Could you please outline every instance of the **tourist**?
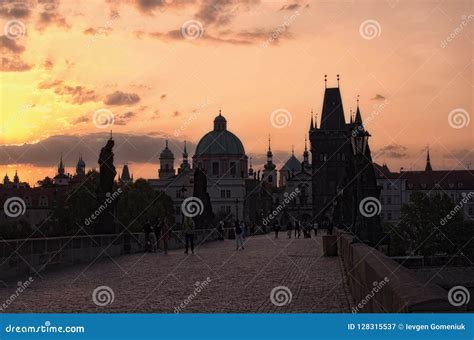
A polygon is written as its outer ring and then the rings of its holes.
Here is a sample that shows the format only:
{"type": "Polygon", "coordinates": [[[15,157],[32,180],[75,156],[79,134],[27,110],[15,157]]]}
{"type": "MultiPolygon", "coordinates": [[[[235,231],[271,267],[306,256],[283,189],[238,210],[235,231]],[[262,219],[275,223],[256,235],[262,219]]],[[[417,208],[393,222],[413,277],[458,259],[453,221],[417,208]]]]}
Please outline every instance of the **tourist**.
{"type": "Polygon", "coordinates": [[[218,230],[219,240],[224,241],[224,222],[225,221],[221,220],[218,225],[217,232],[218,230]]]}
{"type": "Polygon", "coordinates": [[[296,237],[300,238],[301,234],[301,223],[299,220],[295,222],[295,239],[296,237]]]}
{"type": "Polygon", "coordinates": [[[276,240],[278,238],[278,234],[280,229],[280,225],[278,220],[275,220],[274,225],[273,223],[273,228],[275,235],[276,240]]]}
{"type": "Polygon", "coordinates": [[[247,228],[245,222],[242,220],[240,223],[240,227],[242,231],[242,239],[245,240],[245,239],[248,235],[247,234],[247,228]]]}
{"type": "Polygon", "coordinates": [[[168,242],[170,238],[171,234],[171,229],[168,217],[164,217],[163,220],[163,222],[161,224],[162,227],[161,232],[161,238],[163,242],[163,249],[165,256],[168,252],[168,242]]]}
{"type": "Polygon", "coordinates": [[[148,219],[145,223],[144,229],[146,234],[148,234],[148,251],[155,253],[157,249],[157,241],[153,226],[152,226],[150,221],[148,219]]]}
{"type": "Polygon", "coordinates": [[[157,249],[159,252],[160,248],[159,243],[161,237],[162,227],[162,223],[159,217],[157,216],[155,220],[154,228],[155,236],[156,234],[157,245],[157,249]]]}
{"type": "Polygon", "coordinates": [[[239,222],[239,220],[236,220],[234,226],[234,230],[236,242],[236,250],[242,249],[242,250],[244,249],[243,242],[243,237],[242,235],[243,231],[239,222]]]}
{"type": "Polygon", "coordinates": [[[149,252],[151,249],[151,245],[150,234],[152,230],[152,229],[151,225],[148,220],[144,223],[143,229],[145,236],[145,252],[149,252]]]}
{"type": "Polygon", "coordinates": [[[289,239],[291,239],[292,232],[293,228],[291,221],[289,220],[287,224],[287,234],[289,239]]]}
{"type": "Polygon", "coordinates": [[[188,217],[185,217],[184,223],[185,243],[185,254],[188,254],[189,247],[191,250],[192,254],[194,254],[194,236],[195,224],[192,218],[188,217]]]}
{"type": "Polygon", "coordinates": [[[315,237],[317,237],[318,229],[318,224],[316,221],[313,226],[314,226],[314,233],[315,237]]]}

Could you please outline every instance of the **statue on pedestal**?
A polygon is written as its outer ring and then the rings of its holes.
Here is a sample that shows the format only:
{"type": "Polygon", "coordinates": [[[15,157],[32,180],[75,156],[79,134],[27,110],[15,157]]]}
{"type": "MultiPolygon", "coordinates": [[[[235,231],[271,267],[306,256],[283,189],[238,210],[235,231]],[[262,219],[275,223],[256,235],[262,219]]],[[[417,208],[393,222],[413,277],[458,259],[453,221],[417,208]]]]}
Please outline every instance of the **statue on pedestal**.
{"type": "Polygon", "coordinates": [[[194,173],[194,181],[193,196],[201,200],[203,204],[203,213],[193,218],[197,228],[210,228],[214,218],[210,197],[207,191],[207,178],[205,174],[201,168],[197,168],[194,173]]]}
{"type": "Polygon", "coordinates": [[[97,205],[101,212],[97,219],[95,230],[96,234],[108,234],[115,233],[114,212],[117,201],[113,201],[110,205],[107,200],[112,194],[114,182],[114,179],[117,173],[113,163],[114,159],[113,149],[114,145],[111,132],[110,138],[101,150],[98,161],[100,170],[99,183],[97,190],[97,205]]]}

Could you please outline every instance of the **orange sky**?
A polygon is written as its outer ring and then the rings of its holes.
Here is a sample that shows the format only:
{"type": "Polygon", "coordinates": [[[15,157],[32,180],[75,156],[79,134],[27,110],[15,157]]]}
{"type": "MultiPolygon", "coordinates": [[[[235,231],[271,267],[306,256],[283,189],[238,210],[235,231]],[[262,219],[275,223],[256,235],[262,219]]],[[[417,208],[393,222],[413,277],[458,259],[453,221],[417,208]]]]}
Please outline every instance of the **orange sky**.
{"type": "MultiPolygon", "coordinates": [[[[469,0],[439,1],[257,1],[179,0],[175,1],[143,0],[76,1],[68,0],[37,4],[35,0],[0,5],[0,25],[5,29],[0,44],[2,59],[0,74],[1,127],[0,144],[6,145],[38,142],[57,135],[83,135],[107,131],[94,125],[94,112],[104,108],[114,115],[113,132],[134,135],[168,135],[179,142],[185,138],[194,143],[212,127],[212,121],[220,107],[228,121],[228,127],[242,139],[248,155],[261,155],[267,149],[267,136],[271,133],[273,150],[289,153],[293,144],[298,155],[302,153],[312,108],[316,114],[321,110],[324,86],[323,77],[328,73],[328,86],[336,86],[336,73],[341,75],[341,87],[347,120],[359,94],[362,114],[372,137],[370,144],[378,162],[386,162],[394,170],[423,168],[425,146],[430,143],[434,168],[466,168],[474,159],[472,148],[474,134],[473,109],[473,61],[474,19],[473,2],[469,0]],[[276,110],[287,110],[292,124],[278,128],[272,123],[271,115],[276,110]],[[199,31],[182,34],[181,27],[190,19],[199,31]]],[[[10,148],[4,148],[0,160],[0,172],[12,174],[17,168],[21,178],[32,183],[55,170],[44,164],[28,164],[8,155],[10,148]]],[[[157,164],[136,164],[132,166],[135,176],[156,177],[157,164]]],[[[59,154],[51,154],[51,167],[57,162],[59,154]]],[[[175,156],[179,158],[180,151],[173,141],[175,156]]],[[[72,146],[64,144],[63,154],[67,154],[72,146]]],[[[164,146],[156,145],[157,152],[164,146]]]]}

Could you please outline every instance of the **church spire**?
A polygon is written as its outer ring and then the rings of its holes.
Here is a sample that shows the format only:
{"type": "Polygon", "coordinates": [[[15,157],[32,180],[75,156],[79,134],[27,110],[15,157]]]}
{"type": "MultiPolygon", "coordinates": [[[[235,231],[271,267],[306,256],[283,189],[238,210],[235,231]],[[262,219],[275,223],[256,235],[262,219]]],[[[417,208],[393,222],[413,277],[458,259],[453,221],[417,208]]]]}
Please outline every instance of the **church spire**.
{"type": "Polygon", "coordinates": [[[313,114],[313,110],[311,110],[311,118],[310,127],[310,131],[314,129],[315,128],[314,125],[313,114]]]}
{"type": "Polygon", "coordinates": [[[63,160],[62,154],[61,152],[60,158],[60,162],[58,166],[58,174],[64,174],[65,170],[64,171],[63,160]]]}
{"type": "Polygon", "coordinates": [[[357,107],[356,112],[355,119],[354,123],[358,126],[363,126],[360,110],[359,105],[359,94],[357,97],[357,107]]]}
{"type": "Polygon", "coordinates": [[[429,145],[427,148],[427,157],[426,162],[425,171],[432,171],[432,168],[430,160],[429,145]]]}

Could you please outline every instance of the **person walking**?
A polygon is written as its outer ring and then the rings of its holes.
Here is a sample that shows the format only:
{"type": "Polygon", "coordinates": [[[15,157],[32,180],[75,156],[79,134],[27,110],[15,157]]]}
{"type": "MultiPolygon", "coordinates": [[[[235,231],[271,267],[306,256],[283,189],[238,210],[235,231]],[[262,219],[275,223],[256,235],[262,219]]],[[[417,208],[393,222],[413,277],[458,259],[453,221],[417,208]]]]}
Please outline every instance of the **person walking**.
{"type": "Polygon", "coordinates": [[[247,233],[248,232],[247,229],[245,222],[242,220],[240,223],[240,227],[242,230],[242,238],[244,242],[247,236],[248,236],[247,233]]]}
{"type": "Polygon", "coordinates": [[[168,244],[171,234],[171,228],[168,217],[164,217],[162,222],[161,225],[161,237],[163,244],[163,249],[165,256],[168,252],[168,244]]]}
{"type": "Polygon", "coordinates": [[[301,224],[299,220],[297,221],[295,221],[295,238],[300,238],[301,234],[301,224]]]}
{"type": "Polygon", "coordinates": [[[293,228],[293,226],[290,220],[289,220],[287,224],[287,234],[289,239],[291,239],[292,232],[293,228]]]}
{"type": "Polygon", "coordinates": [[[153,228],[149,220],[145,221],[143,229],[145,234],[145,252],[153,252],[154,248],[156,248],[156,237],[154,233],[153,228]]]}
{"type": "Polygon", "coordinates": [[[280,229],[280,225],[278,220],[275,220],[274,225],[273,223],[274,234],[275,232],[275,236],[276,240],[278,238],[278,234],[280,229]]]}
{"type": "Polygon", "coordinates": [[[194,254],[194,234],[195,224],[191,217],[186,217],[184,223],[185,243],[185,254],[188,254],[189,247],[191,250],[192,254],[194,254]]]}
{"type": "Polygon", "coordinates": [[[236,242],[236,250],[242,249],[242,250],[244,249],[243,242],[243,235],[242,237],[243,231],[239,222],[239,220],[236,220],[234,224],[234,230],[236,242]]]}
{"type": "Polygon", "coordinates": [[[218,230],[219,240],[224,241],[224,222],[225,221],[221,220],[218,225],[218,230]]]}

